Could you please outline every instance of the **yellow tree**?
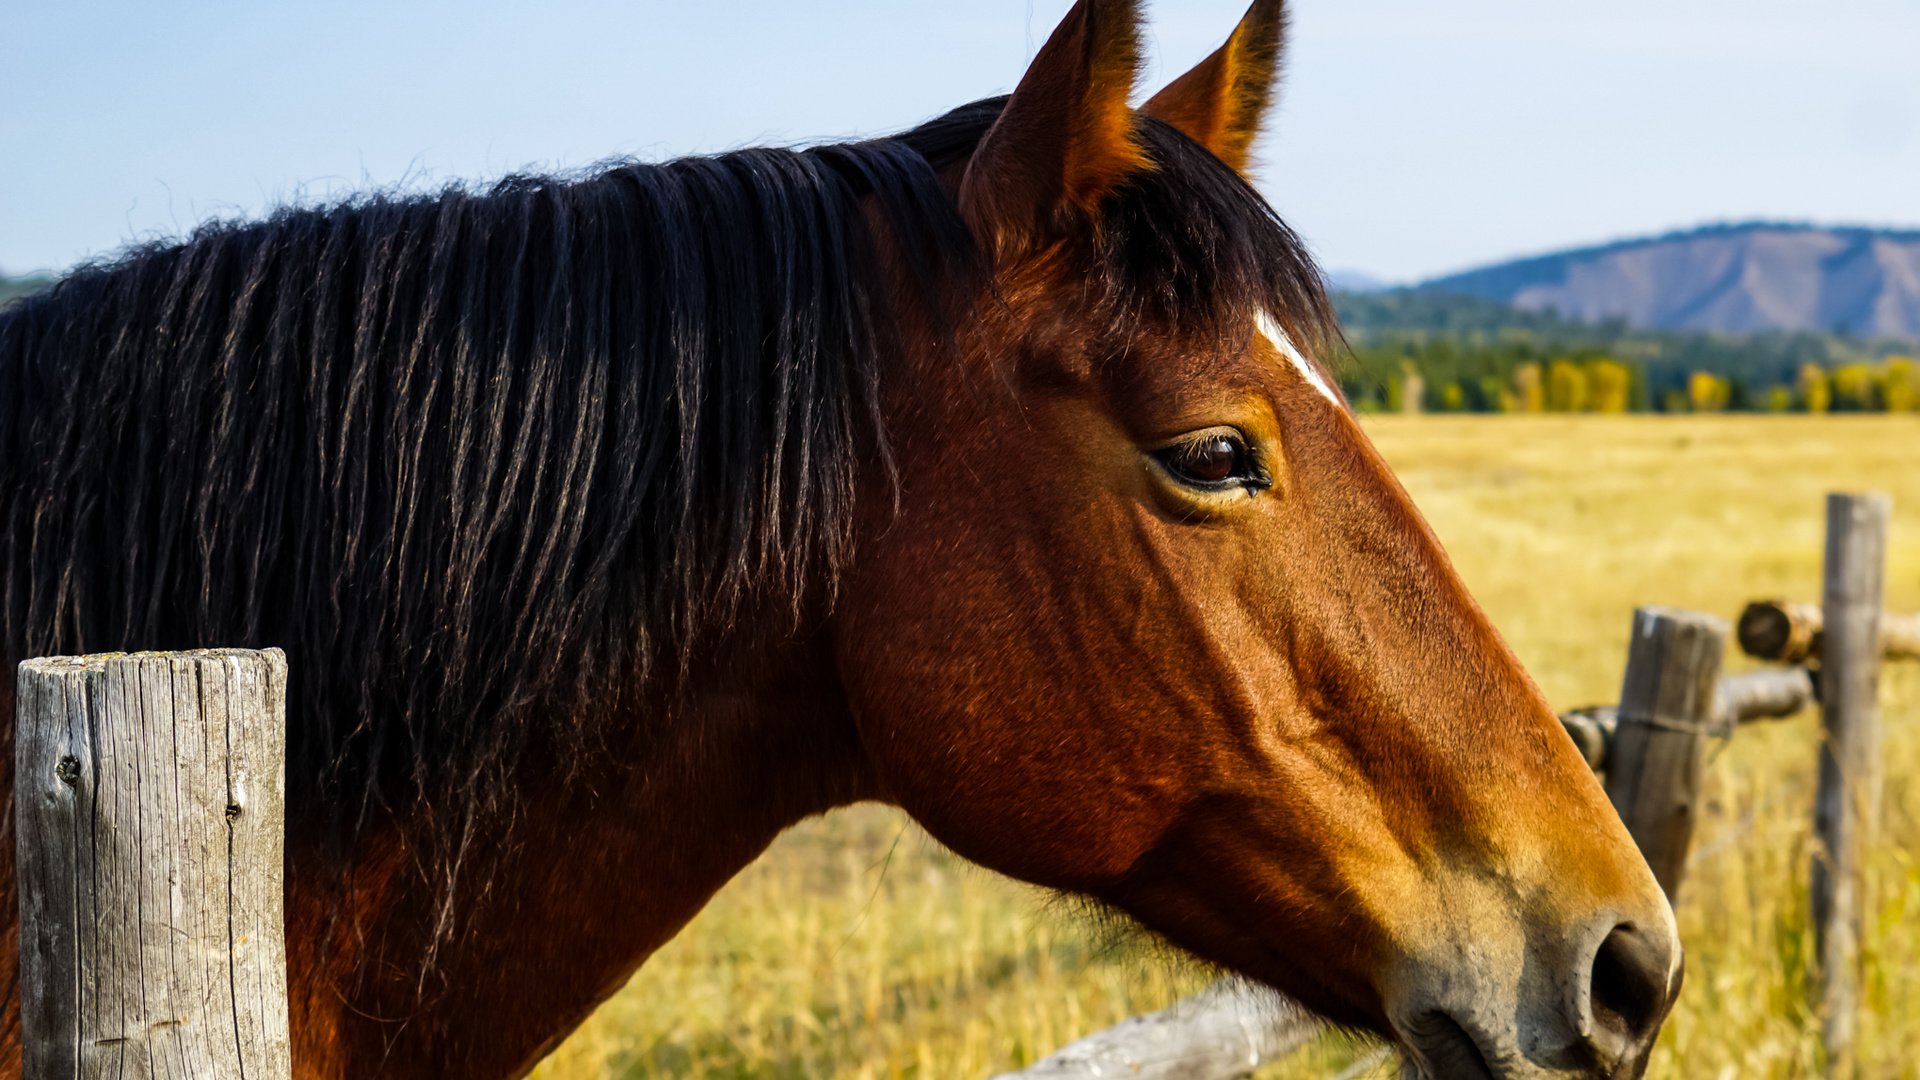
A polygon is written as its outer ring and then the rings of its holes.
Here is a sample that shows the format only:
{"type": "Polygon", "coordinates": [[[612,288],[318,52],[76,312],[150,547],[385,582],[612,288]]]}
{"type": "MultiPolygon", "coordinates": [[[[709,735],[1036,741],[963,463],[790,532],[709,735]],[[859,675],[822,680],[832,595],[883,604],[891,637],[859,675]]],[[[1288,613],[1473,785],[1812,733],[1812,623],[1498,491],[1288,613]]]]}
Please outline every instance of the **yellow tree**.
{"type": "Polygon", "coordinates": [[[1806,412],[1813,414],[1822,414],[1830,411],[1832,400],[1832,384],[1828,375],[1819,365],[1809,362],[1802,365],[1799,372],[1798,385],[1800,400],[1806,412]]]}
{"type": "Polygon", "coordinates": [[[1600,358],[1588,364],[1588,394],[1590,407],[1594,412],[1608,414],[1623,414],[1629,410],[1631,397],[1632,373],[1626,365],[1609,358],[1600,358]]]}
{"type": "Polygon", "coordinates": [[[1894,413],[1904,413],[1920,411],[1920,364],[1912,358],[1900,356],[1891,356],[1886,359],[1881,397],[1886,411],[1894,413]]]}
{"type": "Polygon", "coordinates": [[[1589,406],[1589,384],[1586,372],[1575,362],[1565,359],[1551,361],[1547,373],[1546,406],[1549,411],[1560,413],[1578,413],[1586,411],[1589,406]]]}
{"type": "Polygon", "coordinates": [[[1872,366],[1864,363],[1841,365],[1833,371],[1831,376],[1833,404],[1852,411],[1873,411],[1878,408],[1878,379],[1872,366]]]}
{"type": "Polygon", "coordinates": [[[1516,366],[1513,376],[1514,389],[1519,411],[1530,413],[1538,413],[1544,410],[1545,398],[1540,365],[1536,362],[1526,362],[1516,366]]]}
{"type": "Polygon", "coordinates": [[[1731,396],[1731,386],[1727,379],[1702,371],[1696,371],[1689,377],[1687,396],[1692,411],[1699,413],[1721,412],[1726,408],[1731,396]]]}

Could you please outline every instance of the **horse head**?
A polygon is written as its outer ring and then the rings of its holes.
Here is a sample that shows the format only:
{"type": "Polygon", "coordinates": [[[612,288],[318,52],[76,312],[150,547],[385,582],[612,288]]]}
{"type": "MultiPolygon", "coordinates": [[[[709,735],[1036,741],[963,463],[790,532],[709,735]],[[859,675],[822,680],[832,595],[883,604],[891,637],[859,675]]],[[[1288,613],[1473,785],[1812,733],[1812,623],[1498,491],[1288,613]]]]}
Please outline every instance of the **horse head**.
{"type": "Polygon", "coordinates": [[[1281,60],[1285,16],[1278,0],[1259,0],[1223,48],[1136,110],[1137,13],[1131,0],[1082,0],[1046,44],[975,148],[943,176],[991,271],[945,348],[923,347],[882,405],[895,469],[874,482],[832,632],[842,680],[879,785],[944,843],[985,866],[1110,905],[1198,956],[1274,987],[1333,1020],[1393,1038],[1421,1076],[1638,1076],[1680,984],[1681,953],[1669,905],[1594,777],[1337,390],[1327,364],[1339,344],[1317,270],[1243,175],[1281,60]]]}

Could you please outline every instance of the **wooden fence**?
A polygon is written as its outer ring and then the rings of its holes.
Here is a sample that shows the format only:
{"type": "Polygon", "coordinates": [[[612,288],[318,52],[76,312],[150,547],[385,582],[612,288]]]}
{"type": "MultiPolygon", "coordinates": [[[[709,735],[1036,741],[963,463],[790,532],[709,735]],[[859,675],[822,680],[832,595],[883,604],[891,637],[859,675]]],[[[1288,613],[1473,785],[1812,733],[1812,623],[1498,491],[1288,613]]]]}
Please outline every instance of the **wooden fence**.
{"type": "MultiPolygon", "coordinates": [[[[22,1014],[27,1076],[48,1080],[184,1074],[216,1080],[286,1080],[290,1075],[282,911],[285,661],[279,651],[209,651],[28,660],[18,677],[15,774],[22,1014]]],[[[1775,600],[1750,604],[1739,620],[1739,638],[1750,654],[1795,665],[1726,677],[1718,671],[1730,627],[1714,616],[1662,608],[1636,610],[1619,705],[1571,711],[1561,718],[1671,897],[1678,899],[1690,850],[1706,747],[1749,722],[1822,706],[1812,892],[1819,970],[1816,1008],[1831,1071],[1850,1071],[1859,956],[1861,854],[1879,815],[1877,679],[1882,658],[1920,659],[1920,616],[1887,616],[1881,602],[1890,501],[1879,494],[1830,496],[1821,607],[1775,600]]],[[[1186,1001],[1073,1044],[1013,1077],[1231,1078],[1290,1054],[1319,1032],[1315,1021],[1253,988],[1223,982],[1186,1001]]]]}

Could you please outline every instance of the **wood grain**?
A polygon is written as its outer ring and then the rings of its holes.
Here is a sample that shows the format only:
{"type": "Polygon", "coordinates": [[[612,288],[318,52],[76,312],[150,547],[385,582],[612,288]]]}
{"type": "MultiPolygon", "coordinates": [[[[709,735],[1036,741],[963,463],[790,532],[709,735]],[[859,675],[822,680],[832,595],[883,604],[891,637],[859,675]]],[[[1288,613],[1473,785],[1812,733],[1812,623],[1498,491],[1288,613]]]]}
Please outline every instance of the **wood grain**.
{"type": "Polygon", "coordinates": [[[1672,902],[1677,902],[1694,827],[1706,746],[1716,731],[1715,699],[1721,660],[1729,629],[1724,619],[1670,608],[1647,607],[1636,610],[1618,711],[1618,725],[1607,760],[1606,792],[1672,902]]]}
{"type": "Polygon", "coordinates": [[[1861,890],[1862,856],[1877,821],[1880,798],[1878,680],[1883,653],[1880,638],[1890,498],[1879,494],[1835,494],[1828,497],[1822,612],[1820,681],[1823,731],[1814,817],[1816,844],[1810,889],[1816,940],[1818,1014],[1830,1075],[1852,1076],[1854,1020],[1860,978],[1861,890]]]}
{"type": "Polygon", "coordinates": [[[290,1074],[282,902],[286,666],[280,651],[207,650],[33,660],[21,665],[17,685],[16,802],[21,922],[21,989],[26,1075],[41,1080],[188,1077],[198,1080],[286,1080],[290,1074]]]}

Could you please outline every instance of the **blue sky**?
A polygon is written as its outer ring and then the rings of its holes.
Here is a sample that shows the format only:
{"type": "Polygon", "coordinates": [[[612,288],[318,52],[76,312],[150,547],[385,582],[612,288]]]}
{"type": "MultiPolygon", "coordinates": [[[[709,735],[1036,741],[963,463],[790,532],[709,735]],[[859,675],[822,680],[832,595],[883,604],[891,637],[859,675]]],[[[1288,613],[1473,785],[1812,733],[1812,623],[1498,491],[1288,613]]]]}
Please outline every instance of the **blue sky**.
{"type": "MultiPolygon", "coordinates": [[[[891,132],[965,101],[1010,88],[1068,0],[665,0],[425,3],[15,1],[0,35],[0,270],[57,269],[139,239],[176,235],[210,216],[254,215],[288,199],[319,199],[370,186],[428,186],[529,168],[577,168],[618,154],[654,158],[760,143],[891,132]]],[[[1328,266],[1406,280],[1515,255],[1712,221],[1754,217],[1920,226],[1920,0],[1614,0],[1598,5],[1522,0],[1296,0],[1290,84],[1263,153],[1262,188],[1328,266]]],[[[1238,17],[1244,0],[1149,0],[1149,83],[1157,86],[1215,47],[1238,17]]]]}

